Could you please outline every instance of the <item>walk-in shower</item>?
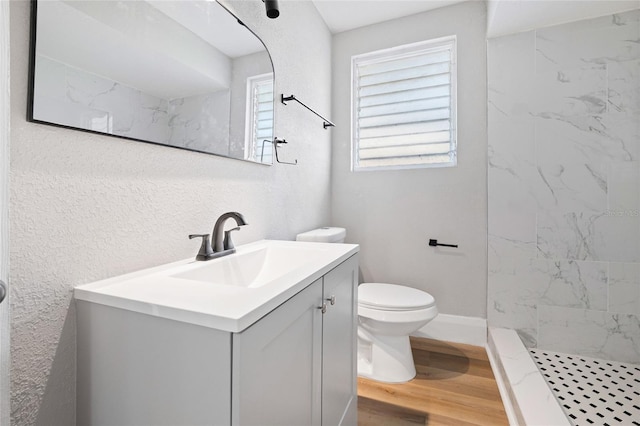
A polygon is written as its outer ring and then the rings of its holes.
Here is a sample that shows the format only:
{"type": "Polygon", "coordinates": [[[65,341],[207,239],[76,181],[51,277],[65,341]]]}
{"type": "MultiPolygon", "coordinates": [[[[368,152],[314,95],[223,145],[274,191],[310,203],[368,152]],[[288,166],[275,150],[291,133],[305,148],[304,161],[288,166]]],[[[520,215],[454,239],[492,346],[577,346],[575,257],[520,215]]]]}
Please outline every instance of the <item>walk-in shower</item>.
{"type": "Polygon", "coordinates": [[[535,382],[557,392],[541,398],[568,411],[557,413],[576,424],[633,424],[640,421],[640,246],[640,8],[609,15],[490,39],[488,43],[488,119],[489,123],[488,214],[488,320],[491,330],[489,341],[502,371],[517,365],[513,384],[535,382]]]}

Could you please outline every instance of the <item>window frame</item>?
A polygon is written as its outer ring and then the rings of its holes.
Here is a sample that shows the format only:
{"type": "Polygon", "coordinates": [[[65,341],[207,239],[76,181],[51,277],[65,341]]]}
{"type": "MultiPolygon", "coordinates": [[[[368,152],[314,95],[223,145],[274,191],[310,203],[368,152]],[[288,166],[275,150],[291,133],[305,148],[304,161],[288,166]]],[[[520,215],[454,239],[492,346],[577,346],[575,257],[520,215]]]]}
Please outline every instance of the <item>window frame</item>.
{"type": "MultiPolygon", "coordinates": [[[[273,163],[273,148],[269,149],[269,162],[265,162],[257,158],[256,149],[256,141],[255,137],[256,131],[256,119],[255,115],[256,109],[254,91],[255,86],[267,82],[271,82],[275,93],[275,82],[274,73],[271,72],[247,77],[246,84],[246,102],[245,125],[245,146],[246,160],[254,161],[265,164],[273,163]]],[[[275,127],[275,110],[274,112],[271,143],[273,143],[273,139],[275,127]]]]}
{"type": "Polygon", "coordinates": [[[453,167],[457,166],[457,43],[456,34],[443,37],[382,49],[351,56],[351,159],[350,163],[352,172],[357,172],[430,168],[453,167]],[[359,166],[359,137],[358,132],[359,106],[357,66],[361,64],[369,64],[395,60],[414,55],[420,52],[436,51],[445,47],[449,47],[451,52],[450,62],[451,66],[450,73],[451,82],[450,97],[450,160],[446,162],[373,166],[359,166]]]}

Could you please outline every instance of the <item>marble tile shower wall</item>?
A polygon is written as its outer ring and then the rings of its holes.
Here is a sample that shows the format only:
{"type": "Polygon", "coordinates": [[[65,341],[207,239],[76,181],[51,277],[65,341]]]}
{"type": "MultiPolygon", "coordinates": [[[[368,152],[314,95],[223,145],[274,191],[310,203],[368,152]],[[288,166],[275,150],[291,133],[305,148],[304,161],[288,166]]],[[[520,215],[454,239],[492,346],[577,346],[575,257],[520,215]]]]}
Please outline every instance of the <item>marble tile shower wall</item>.
{"type": "Polygon", "coordinates": [[[48,78],[38,79],[35,87],[36,101],[35,116],[41,120],[138,139],[202,150],[212,151],[224,155],[229,154],[226,142],[219,147],[211,146],[212,141],[227,141],[229,136],[229,110],[230,96],[228,91],[168,100],[142,92],[136,89],[103,77],[76,68],[38,54],[37,59],[39,74],[48,78]],[[217,114],[205,114],[201,112],[215,110],[217,114]],[[228,118],[216,120],[211,117],[224,117],[228,118]]]}
{"type": "Polygon", "coordinates": [[[627,362],[640,362],[640,9],[628,12],[491,39],[488,46],[489,154],[488,186],[489,208],[489,259],[488,318],[490,325],[516,329],[527,346],[627,362]]]}

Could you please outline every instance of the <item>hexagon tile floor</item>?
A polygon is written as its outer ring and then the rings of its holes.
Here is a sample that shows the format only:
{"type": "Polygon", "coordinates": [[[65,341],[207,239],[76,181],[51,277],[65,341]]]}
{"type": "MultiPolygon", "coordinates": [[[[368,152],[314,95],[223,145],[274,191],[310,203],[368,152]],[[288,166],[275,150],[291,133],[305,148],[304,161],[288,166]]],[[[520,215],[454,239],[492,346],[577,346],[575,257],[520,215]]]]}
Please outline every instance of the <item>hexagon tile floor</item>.
{"type": "Polygon", "coordinates": [[[537,349],[530,349],[532,356],[553,392],[574,425],[631,425],[640,426],[640,365],[624,363],[553,352],[537,349]]]}

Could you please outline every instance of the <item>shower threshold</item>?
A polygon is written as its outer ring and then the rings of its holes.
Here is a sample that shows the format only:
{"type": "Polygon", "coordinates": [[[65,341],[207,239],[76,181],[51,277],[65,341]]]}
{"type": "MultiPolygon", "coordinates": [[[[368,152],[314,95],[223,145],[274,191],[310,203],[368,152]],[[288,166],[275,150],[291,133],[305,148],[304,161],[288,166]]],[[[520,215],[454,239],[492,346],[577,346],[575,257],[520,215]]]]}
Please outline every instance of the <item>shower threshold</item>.
{"type": "Polygon", "coordinates": [[[557,353],[539,349],[527,349],[513,329],[489,327],[488,340],[488,352],[511,425],[621,425],[631,425],[640,426],[640,365],[603,360],[574,355],[557,353]]]}
{"type": "Polygon", "coordinates": [[[511,329],[489,327],[487,350],[509,420],[511,425],[537,425],[570,426],[571,423],[538,369],[531,356],[515,331],[511,329]]]}

